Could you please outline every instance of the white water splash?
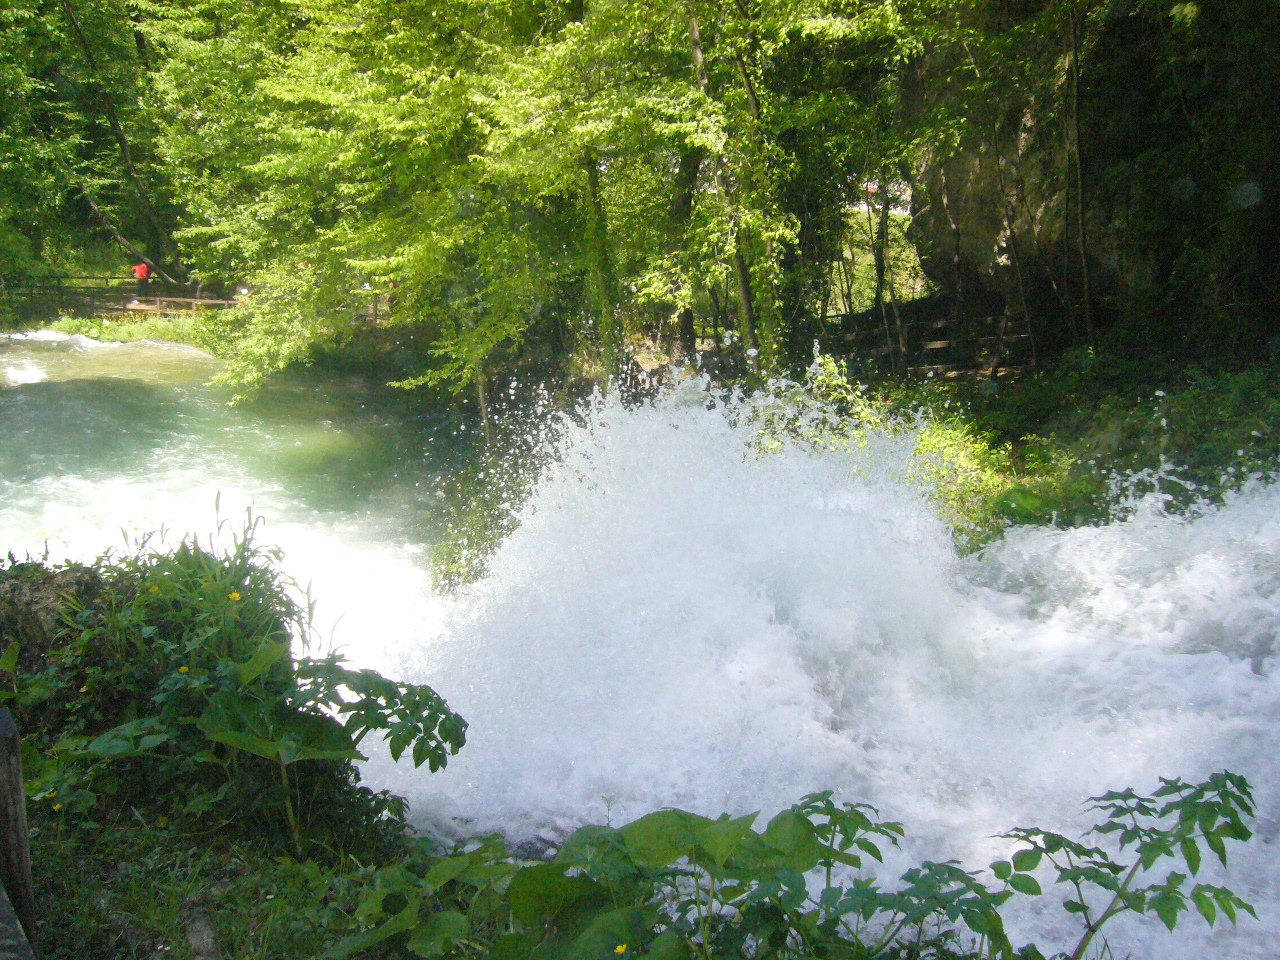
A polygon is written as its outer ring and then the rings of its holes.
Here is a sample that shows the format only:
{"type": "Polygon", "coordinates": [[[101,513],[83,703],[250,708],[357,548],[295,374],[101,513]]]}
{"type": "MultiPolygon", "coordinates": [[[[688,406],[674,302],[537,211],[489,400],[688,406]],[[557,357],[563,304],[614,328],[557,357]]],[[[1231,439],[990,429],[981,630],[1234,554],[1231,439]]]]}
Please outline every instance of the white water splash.
{"type": "MultiPolygon", "coordinates": [[[[635,409],[604,401],[572,428],[485,580],[456,601],[431,595],[414,477],[378,498],[349,497],[341,507],[295,489],[294,459],[363,460],[367,422],[346,430],[319,415],[283,425],[226,412],[198,389],[210,361],[136,344],[115,349],[55,336],[0,357],[37,366],[49,380],[0,389],[0,526],[10,547],[85,559],[120,541],[120,529],[208,533],[219,494],[224,518],[250,507],[268,519],[262,539],[283,547],[287,572],[314,585],[322,622],[354,659],[431,683],[472,723],[468,745],[440,775],[374,761],[369,778],[410,796],[420,821],[527,836],[676,805],[710,814],[775,809],[828,786],[906,823],[909,840],[881,871],[888,880],[919,860],[957,858],[977,869],[1009,850],[995,835],[1019,824],[1073,832],[1089,825],[1082,799],[1112,787],[1155,788],[1159,774],[1195,779],[1225,767],[1249,777],[1259,796],[1258,838],[1235,851],[1229,875],[1207,863],[1202,880],[1225,883],[1258,905],[1263,922],[1207,931],[1194,915],[1172,937],[1154,920],[1115,929],[1116,957],[1270,959],[1280,938],[1280,768],[1280,698],[1273,655],[1280,616],[1280,489],[1256,484],[1196,518],[1174,518],[1149,504],[1124,522],[1071,531],[1022,527],[976,557],[960,558],[924,497],[901,481],[912,440],[882,437],[852,453],[756,455],[736,409],[711,408],[699,387],[635,409]],[[172,365],[141,388],[126,382],[158,360],[172,365]]],[[[1073,939],[1058,903],[1045,896],[1016,915],[1015,937],[1050,948],[1073,939]]]]}
{"type": "MultiPolygon", "coordinates": [[[[1153,920],[1115,928],[1116,956],[1269,957],[1277,931],[1280,871],[1275,855],[1280,701],[1272,654],[1280,615],[1280,488],[1257,484],[1195,519],[1140,510],[1128,521],[1082,530],[1020,529],[976,557],[961,559],[924,498],[900,481],[912,440],[884,438],[853,453],[753,453],[748,429],[689,390],[644,408],[601,402],[569,434],[485,579],[447,608],[442,626],[406,656],[406,672],[437,687],[471,723],[468,745],[441,775],[369,767],[375,778],[410,797],[424,822],[458,817],[463,829],[551,835],[585,822],[622,822],[668,804],[708,814],[779,809],[812,790],[831,788],[907,823],[908,840],[882,871],[888,880],[921,859],[957,858],[976,868],[1009,851],[994,835],[1021,824],[1077,832],[1093,822],[1082,813],[1083,799],[1111,788],[1155,789],[1159,774],[1196,779],[1225,767],[1249,777],[1260,799],[1259,839],[1234,851],[1233,889],[1259,904],[1265,922],[1208,931],[1193,917],[1172,938],[1153,920]]],[[[1067,948],[1072,924],[1048,896],[1015,914],[1017,934],[1067,948]]]]}

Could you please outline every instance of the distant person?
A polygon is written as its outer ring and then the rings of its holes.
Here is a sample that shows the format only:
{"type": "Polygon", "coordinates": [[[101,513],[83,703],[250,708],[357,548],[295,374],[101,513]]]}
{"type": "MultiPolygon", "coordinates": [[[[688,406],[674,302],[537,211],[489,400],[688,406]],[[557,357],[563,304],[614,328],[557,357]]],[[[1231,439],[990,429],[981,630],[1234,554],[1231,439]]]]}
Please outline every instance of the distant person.
{"type": "Polygon", "coordinates": [[[148,289],[151,276],[151,267],[145,262],[141,262],[133,266],[132,270],[137,281],[137,286],[136,295],[141,296],[145,295],[148,289]]]}

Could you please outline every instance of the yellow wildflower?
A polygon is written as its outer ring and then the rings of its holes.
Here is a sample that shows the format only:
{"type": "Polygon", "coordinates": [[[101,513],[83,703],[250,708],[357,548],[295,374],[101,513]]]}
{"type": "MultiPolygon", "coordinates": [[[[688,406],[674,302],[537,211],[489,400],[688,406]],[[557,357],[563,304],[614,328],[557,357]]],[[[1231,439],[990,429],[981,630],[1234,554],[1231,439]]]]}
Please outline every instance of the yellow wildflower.
{"type": "Polygon", "coordinates": [[[620,955],[624,954],[627,950],[627,944],[623,943],[617,946],[614,951],[615,954],[620,955]]]}
{"type": "Polygon", "coordinates": [[[189,673],[189,666],[184,665],[180,667],[178,672],[185,675],[185,674],[189,673]]]}
{"type": "Polygon", "coordinates": [[[54,811],[60,811],[64,809],[64,805],[61,803],[56,803],[52,806],[54,811]]]}
{"type": "Polygon", "coordinates": [[[160,588],[154,585],[149,588],[149,593],[154,594],[158,593],[160,588]]]}
{"type": "Polygon", "coordinates": [[[228,595],[228,599],[232,601],[238,601],[241,599],[241,595],[237,592],[232,592],[228,595]]]}

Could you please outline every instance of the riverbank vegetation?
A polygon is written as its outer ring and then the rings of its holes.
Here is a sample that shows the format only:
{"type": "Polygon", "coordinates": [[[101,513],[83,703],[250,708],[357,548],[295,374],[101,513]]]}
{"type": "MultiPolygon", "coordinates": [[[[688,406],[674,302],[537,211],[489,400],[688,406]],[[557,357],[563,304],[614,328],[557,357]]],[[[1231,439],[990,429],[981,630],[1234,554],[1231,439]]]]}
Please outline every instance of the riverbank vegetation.
{"type": "Polygon", "coordinates": [[[1096,956],[1109,920],[1126,911],[1153,915],[1172,931],[1191,909],[1211,924],[1254,912],[1229,889],[1196,880],[1206,853],[1228,862],[1228,841],[1248,841],[1253,803],[1248,783],[1226,772],[1197,784],[1165,779],[1150,797],[1125,789],[1091,798],[1100,823],[1081,840],[1034,828],[1010,828],[1007,857],[978,870],[953,862],[923,862],[889,883],[864,873],[906,829],[862,805],[817,792],[759,825],[755,816],[708,818],[674,810],[657,811],[624,826],[583,826],[531,861],[495,837],[473,838],[454,848],[414,836],[406,827],[404,800],[363,788],[353,763],[365,734],[386,735],[393,755],[437,769],[463,744],[466,725],[434,692],[343,667],[334,657],[291,656],[290,641],[305,633],[306,616],[249,526],[220,551],[189,539],[168,549],[155,542],[87,566],[10,560],[0,568],[0,619],[5,629],[3,698],[22,722],[44,957],[350,957],[605,958],[1014,957],[1002,914],[1013,897],[1052,897],[1080,922],[1069,944],[1016,945],[1018,958],[1096,956]]]}
{"type": "MultiPolygon", "coordinates": [[[[1012,523],[1086,524],[1115,515],[1149,492],[1184,510],[1273,476],[1280,453],[1277,359],[1280,79],[1274,0],[1234,3],[1157,0],[741,0],[503,0],[499,2],[11,0],[0,28],[0,324],[27,323],[20,282],[56,274],[119,274],[144,259],[172,286],[245,294],[239,306],[207,316],[138,321],[62,318],[55,329],[106,339],[180,339],[216,352],[242,394],[294,364],[363,364],[427,401],[468,407],[486,437],[479,461],[443,484],[450,528],[435,556],[439,582],[453,588],[478,578],[538,473],[544,438],[529,428],[530,399],[545,385],[549,417],[601,384],[639,402],[660,369],[706,372],[710,391],[740,387],[760,398],[759,446],[852,444],[869,428],[916,437],[913,480],[938,506],[963,550],[978,550],[1012,523]],[[926,377],[938,349],[965,377],[926,377]]],[[[1118,912],[1150,913],[1172,929],[1192,909],[1209,924],[1250,911],[1231,891],[1196,880],[1205,850],[1225,864],[1230,841],[1248,840],[1249,785],[1226,772],[1195,785],[1175,779],[1093,798],[1102,823],[1084,839],[1010,826],[1008,856],[986,867],[928,862],[877,886],[865,871],[909,827],[820,792],[765,822],[662,811],[623,826],[584,826],[536,863],[485,837],[452,850],[412,835],[402,799],[359,784],[361,742],[389,734],[392,752],[437,769],[464,743],[465,723],[434,692],[289,649],[307,634],[305,607],[248,529],[221,548],[187,539],[64,568],[14,557],[0,567],[3,697],[22,721],[47,957],[239,957],[969,957],[1103,956],[1102,929],[1118,912]],[[1005,905],[1053,890],[1081,927],[1070,943],[1024,946],[1006,941],[1005,905]]]]}
{"type": "Polygon", "coordinates": [[[367,0],[354,4],[20,0],[0,23],[1,129],[0,274],[8,279],[99,268],[115,249],[112,273],[146,257],[166,282],[250,293],[214,324],[217,344],[243,385],[323,351],[353,351],[376,323],[403,332],[413,354],[399,383],[436,386],[484,409],[509,379],[624,378],[635,356],[656,350],[673,358],[714,346],[729,371],[799,376],[817,339],[830,351],[899,371],[919,364],[927,343],[972,341],[963,363],[991,371],[1084,348],[1114,359],[1160,354],[1212,368],[1240,369],[1275,350],[1277,176],[1277,37],[1256,27],[1275,15],[1273,0],[1245,4],[1047,0],[1012,5],[962,0],[754,0],[750,3],[545,0],[409,5],[367,0]]]}

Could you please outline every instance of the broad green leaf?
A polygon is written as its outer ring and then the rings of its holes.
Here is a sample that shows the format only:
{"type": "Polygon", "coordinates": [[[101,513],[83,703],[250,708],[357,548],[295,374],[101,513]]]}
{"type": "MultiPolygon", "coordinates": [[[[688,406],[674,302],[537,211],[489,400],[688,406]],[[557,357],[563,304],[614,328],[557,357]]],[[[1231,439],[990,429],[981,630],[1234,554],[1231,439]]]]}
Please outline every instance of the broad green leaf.
{"type": "Polygon", "coordinates": [[[1040,850],[1033,848],[1016,851],[1012,858],[1013,869],[1019,872],[1029,872],[1035,869],[1039,864],[1042,858],[1042,854],[1040,850]]]}
{"type": "Polygon", "coordinates": [[[1008,878],[1008,883],[1012,889],[1022,894],[1032,896],[1037,896],[1043,893],[1039,884],[1032,876],[1025,874],[1014,874],[1008,878]]]}
{"type": "Polygon", "coordinates": [[[646,952],[640,955],[645,960],[689,960],[691,953],[688,943],[684,938],[675,932],[669,930],[656,937],[646,952]]]}
{"type": "Polygon", "coordinates": [[[287,644],[275,639],[267,639],[260,643],[253,656],[247,661],[236,666],[236,679],[241,686],[247,686],[257,679],[262,673],[274,665],[288,660],[291,653],[287,644]]]}
{"type": "Polygon", "coordinates": [[[760,837],[764,846],[774,851],[777,860],[787,869],[804,874],[817,866],[824,856],[825,849],[810,821],[793,810],[784,810],[770,820],[760,837]]]}
{"type": "Polygon", "coordinates": [[[602,892],[600,885],[586,876],[566,876],[564,864],[548,863],[521,868],[511,879],[508,894],[513,917],[520,922],[530,925],[549,923],[567,906],[602,892]]]}
{"type": "Polygon", "coordinates": [[[444,910],[431,915],[415,929],[408,942],[408,948],[420,956],[431,958],[443,956],[450,952],[456,942],[467,936],[470,931],[470,923],[467,917],[457,910],[444,910]]]}
{"type": "Polygon", "coordinates": [[[684,857],[691,856],[696,830],[700,825],[713,823],[706,818],[675,809],[667,809],[648,814],[619,829],[619,833],[628,851],[637,862],[652,868],[665,867],[684,857]]]}
{"type": "Polygon", "coordinates": [[[745,837],[752,832],[752,826],[756,818],[756,814],[750,814],[745,816],[731,819],[726,817],[716,821],[703,823],[698,826],[695,832],[697,844],[710,856],[712,862],[716,867],[723,868],[726,863],[741,846],[745,837]]]}
{"type": "Polygon", "coordinates": [[[564,953],[564,960],[615,960],[644,941],[648,936],[656,919],[650,911],[636,907],[625,907],[600,914],[593,918],[564,953]],[[619,954],[619,947],[626,948],[619,954]]]}

